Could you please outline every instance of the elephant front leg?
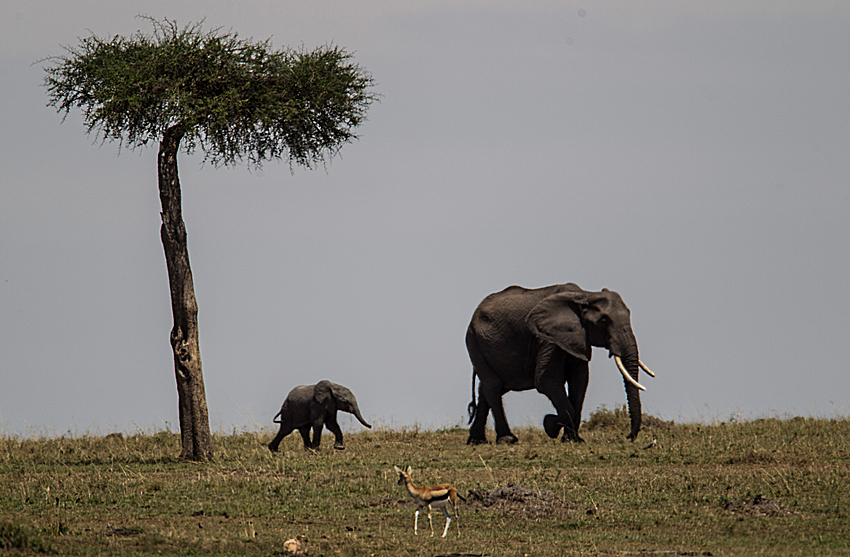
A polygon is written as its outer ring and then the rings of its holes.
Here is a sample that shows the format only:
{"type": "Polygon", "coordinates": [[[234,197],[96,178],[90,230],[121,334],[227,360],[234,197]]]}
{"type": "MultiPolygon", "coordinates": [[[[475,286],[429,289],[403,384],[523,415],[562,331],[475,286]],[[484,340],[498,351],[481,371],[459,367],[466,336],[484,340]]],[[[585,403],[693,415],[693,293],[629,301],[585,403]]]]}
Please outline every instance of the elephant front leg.
{"type": "Polygon", "coordinates": [[[544,429],[548,436],[553,439],[557,437],[562,427],[563,433],[562,441],[568,440],[578,442],[585,442],[578,435],[578,422],[574,415],[574,410],[570,402],[562,385],[556,387],[546,388],[540,391],[548,397],[557,411],[557,415],[549,414],[545,416],[543,421],[544,429]]]}
{"type": "Polygon", "coordinates": [[[311,427],[308,425],[299,428],[299,432],[302,438],[305,450],[311,449],[310,432],[311,427]]]}
{"type": "MultiPolygon", "coordinates": [[[[557,410],[557,415],[545,415],[543,423],[545,431],[550,438],[556,438],[563,427],[563,434],[562,441],[569,441],[584,442],[578,435],[579,417],[571,398],[567,396],[565,385],[565,373],[574,373],[575,369],[566,367],[567,363],[564,358],[571,358],[560,351],[552,350],[545,359],[538,360],[538,368],[535,376],[536,390],[549,398],[553,406],[557,410]]],[[[576,391],[580,391],[573,394],[573,387],[571,382],[571,394],[575,395],[581,405],[587,385],[587,362],[581,362],[584,367],[584,389],[579,389],[581,371],[576,380],[576,391]]]]}
{"type": "Polygon", "coordinates": [[[336,416],[332,416],[325,424],[329,431],[331,431],[335,437],[334,449],[343,450],[344,448],[343,435],[340,427],[336,419],[336,416]]]}
{"type": "Polygon", "coordinates": [[[581,423],[581,415],[589,379],[589,363],[584,361],[569,362],[569,357],[565,369],[565,374],[567,378],[568,392],[568,399],[572,407],[572,419],[574,426],[572,432],[574,436],[572,438],[565,429],[562,441],[569,440],[574,441],[583,442],[577,433],[581,423]]]}

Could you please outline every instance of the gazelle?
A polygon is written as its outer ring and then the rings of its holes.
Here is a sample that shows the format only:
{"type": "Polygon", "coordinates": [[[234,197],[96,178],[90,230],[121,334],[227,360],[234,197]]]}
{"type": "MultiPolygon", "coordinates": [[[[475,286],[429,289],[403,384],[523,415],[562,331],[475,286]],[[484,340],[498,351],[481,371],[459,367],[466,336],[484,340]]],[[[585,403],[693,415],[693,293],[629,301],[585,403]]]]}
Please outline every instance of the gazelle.
{"type": "MultiPolygon", "coordinates": [[[[446,518],[445,528],[442,537],[446,538],[451,521],[451,517],[447,507],[451,506],[457,521],[458,517],[456,505],[458,497],[465,502],[464,498],[457,494],[457,490],[449,484],[442,484],[431,486],[415,486],[411,478],[412,468],[408,465],[407,470],[403,470],[394,465],[395,470],[399,476],[398,485],[405,485],[409,493],[419,506],[415,512],[414,534],[418,536],[418,518],[422,508],[427,506],[431,537],[434,533],[431,512],[432,507],[442,510],[446,518]]],[[[459,523],[456,523],[458,531],[459,536],[459,523]]]]}

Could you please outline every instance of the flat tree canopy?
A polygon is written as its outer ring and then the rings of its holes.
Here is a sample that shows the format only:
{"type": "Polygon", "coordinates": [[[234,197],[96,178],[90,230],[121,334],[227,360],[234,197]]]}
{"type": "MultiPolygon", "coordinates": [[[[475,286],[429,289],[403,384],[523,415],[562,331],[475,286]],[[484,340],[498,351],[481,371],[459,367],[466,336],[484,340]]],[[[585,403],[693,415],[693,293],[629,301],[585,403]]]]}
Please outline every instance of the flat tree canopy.
{"type": "Polygon", "coordinates": [[[197,309],[182,213],[177,157],[179,150],[189,153],[201,148],[205,161],[228,166],[244,160],[255,167],[271,159],[285,159],[290,164],[311,168],[332,158],[344,144],[356,138],[352,130],[364,121],[366,110],[374,100],[372,76],[351,61],[351,55],[336,47],[323,47],[312,51],[272,50],[269,40],[255,43],[231,32],[203,31],[200,23],[181,28],[173,21],[148,19],[153,25],[153,34],[137,33],[128,38],[117,36],[107,39],[92,36],[82,39],[77,47],[65,47],[67,55],[47,59],[45,84],[49,97],[48,105],[67,115],[72,108],[81,108],[87,131],[132,149],[159,141],[158,179],[162,211],[161,234],[169,277],[174,323],[170,336],[178,390],[183,459],[206,460],[213,456],[197,331],[197,309]]]}
{"type": "Polygon", "coordinates": [[[88,133],[99,132],[105,140],[116,140],[132,148],[160,140],[167,129],[178,125],[183,132],[183,147],[187,153],[200,146],[208,161],[229,165],[245,158],[256,166],[265,160],[282,158],[309,168],[335,154],[344,143],[356,138],[352,130],[364,121],[366,110],[373,100],[371,76],[351,61],[351,55],[336,47],[325,47],[312,51],[272,50],[269,40],[255,43],[218,30],[203,32],[200,23],[179,28],[175,22],[150,20],[154,28],[151,36],[140,32],[128,38],[115,36],[108,40],[93,36],[82,39],[77,48],[65,47],[68,55],[49,59],[58,63],[46,69],[50,105],[67,114],[74,106],[82,109],[88,133]]]}

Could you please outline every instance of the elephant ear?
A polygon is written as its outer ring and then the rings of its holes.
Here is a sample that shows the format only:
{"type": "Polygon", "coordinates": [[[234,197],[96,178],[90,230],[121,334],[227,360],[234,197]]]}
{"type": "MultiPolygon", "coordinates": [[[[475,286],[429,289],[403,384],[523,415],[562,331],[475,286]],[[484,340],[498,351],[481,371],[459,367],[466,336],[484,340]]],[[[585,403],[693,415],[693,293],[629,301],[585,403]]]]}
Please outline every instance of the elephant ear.
{"type": "Polygon", "coordinates": [[[333,402],[332,391],[333,384],[330,381],[324,380],[316,384],[313,397],[314,401],[320,405],[327,408],[331,406],[333,402]]]}
{"type": "Polygon", "coordinates": [[[553,343],[575,357],[589,362],[591,346],[588,341],[586,332],[581,322],[580,315],[582,302],[586,297],[586,292],[562,292],[548,297],[539,302],[531,311],[526,318],[531,331],[539,338],[553,343]]]}
{"type": "Polygon", "coordinates": [[[329,382],[328,383],[331,389],[331,393],[338,407],[347,411],[351,409],[354,397],[353,393],[347,388],[341,385],[329,382]]]}

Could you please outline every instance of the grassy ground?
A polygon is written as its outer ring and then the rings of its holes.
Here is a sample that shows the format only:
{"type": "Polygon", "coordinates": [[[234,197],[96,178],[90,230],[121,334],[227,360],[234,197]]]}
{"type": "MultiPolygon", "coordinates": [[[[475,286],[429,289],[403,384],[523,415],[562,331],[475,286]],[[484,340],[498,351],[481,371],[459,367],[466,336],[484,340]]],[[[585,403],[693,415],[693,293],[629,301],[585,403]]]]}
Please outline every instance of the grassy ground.
{"type": "Polygon", "coordinates": [[[621,411],[596,411],[582,429],[585,445],[562,444],[547,438],[540,429],[517,430],[521,442],[514,446],[466,446],[466,429],[424,431],[414,428],[365,430],[347,435],[345,451],[333,451],[328,435],[320,452],[304,452],[298,434],[286,438],[281,453],[272,455],[265,446],[272,432],[216,436],[216,461],[206,464],[178,462],[179,437],[169,432],[146,435],[42,439],[0,438],[0,555],[48,553],[66,555],[283,555],[284,540],[299,537],[309,556],[436,555],[550,556],[559,555],[850,555],[850,424],[847,420],[771,419],[708,425],[680,425],[650,419],[637,443],[623,440],[629,424],[621,411]],[[460,504],[460,537],[454,523],[447,539],[439,538],[445,519],[434,513],[435,538],[429,538],[427,516],[420,516],[420,536],[413,537],[413,501],[396,482],[393,465],[412,466],[417,484],[452,483],[469,502],[460,504]],[[654,435],[659,440],[655,449],[643,450],[654,435]]]}

